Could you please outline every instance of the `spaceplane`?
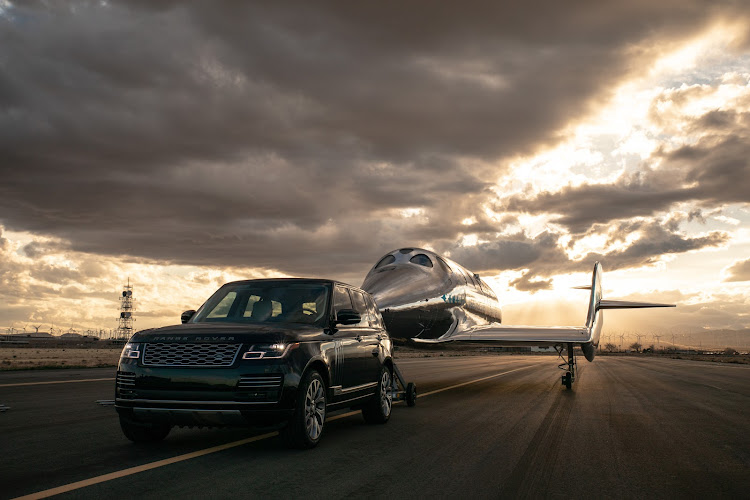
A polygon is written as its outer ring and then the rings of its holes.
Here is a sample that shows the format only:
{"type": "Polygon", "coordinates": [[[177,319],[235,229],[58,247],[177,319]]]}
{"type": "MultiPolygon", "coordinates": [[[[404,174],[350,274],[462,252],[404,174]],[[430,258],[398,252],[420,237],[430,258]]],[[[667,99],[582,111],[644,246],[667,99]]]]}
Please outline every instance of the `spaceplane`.
{"type": "Polygon", "coordinates": [[[600,339],[603,323],[603,310],[662,307],[676,307],[671,304],[602,299],[602,266],[598,261],[594,264],[591,283],[577,288],[590,290],[587,315],[582,326],[516,326],[503,324],[500,304],[495,293],[479,276],[453,261],[428,250],[417,248],[402,248],[387,253],[373,267],[366,276],[361,288],[372,295],[383,317],[388,331],[393,338],[424,345],[451,342],[469,342],[475,344],[512,347],[541,346],[553,347],[564,361],[559,365],[565,372],[560,379],[569,390],[576,377],[575,347],[579,347],[588,361],[593,361],[600,339]]]}

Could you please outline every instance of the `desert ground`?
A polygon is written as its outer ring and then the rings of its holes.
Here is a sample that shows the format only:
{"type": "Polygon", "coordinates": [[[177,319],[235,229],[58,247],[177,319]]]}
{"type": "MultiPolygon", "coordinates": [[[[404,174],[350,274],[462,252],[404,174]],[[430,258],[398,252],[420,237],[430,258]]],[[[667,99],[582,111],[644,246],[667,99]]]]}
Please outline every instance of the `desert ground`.
{"type": "Polygon", "coordinates": [[[0,346],[0,370],[11,370],[59,368],[103,367],[116,366],[123,346],[113,345],[90,347],[72,345],[54,347],[28,346],[22,347],[0,346]]]}

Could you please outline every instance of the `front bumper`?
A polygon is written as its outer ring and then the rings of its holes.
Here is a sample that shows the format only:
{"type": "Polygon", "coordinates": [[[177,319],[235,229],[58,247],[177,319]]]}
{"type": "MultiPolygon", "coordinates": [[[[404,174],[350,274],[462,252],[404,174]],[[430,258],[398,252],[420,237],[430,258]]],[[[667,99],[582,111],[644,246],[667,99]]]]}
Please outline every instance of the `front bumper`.
{"type": "Polygon", "coordinates": [[[122,359],[118,368],[115,395],[115,406],[121,416],[135,422],[152,423],[165,423],[173,425],[231,426],[270,425],[289,418],[294,409],[295,397],[300,378],[299,371],[287,357],[281,360],[257,360],[236,362],[232,367],[213,368],[151,367],[141,365],[138,360],[122,359]]]}

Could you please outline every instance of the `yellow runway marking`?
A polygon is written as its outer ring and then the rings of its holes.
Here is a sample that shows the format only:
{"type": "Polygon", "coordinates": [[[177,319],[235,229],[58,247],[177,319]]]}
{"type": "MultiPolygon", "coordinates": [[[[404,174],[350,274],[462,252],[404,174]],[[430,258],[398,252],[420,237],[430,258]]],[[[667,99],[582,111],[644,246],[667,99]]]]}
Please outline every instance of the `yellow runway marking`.
{"type": "Polygon", "coordinates": [[[257,436],[209,448],[138,466],[80,481],[35,493],[17,498],[16,500],[39,499],[67,492],[130,475],[198,457],[220,451],[276,436],[279,432],[273,432],[257,436]]]}
{"type": "Polygon", "coordinates": [[[0,384],[0,387],[7,387],[30,386],[37,385],[54,384],[75,383],[84,382],[107,381],[112,381],[116,378],[97,378],[95,379],[85,379],[67,380],[55,381],[33,382],[20,383],[0,384]]]}
{"type": "MultiPolygon", "coordinates": [[[[277,436],[279,432],[272,432],[193,452],[177,456],[103,475],[19,497],[13,500],[23,500],[40,499],[67,492],[146,471],[198,457],[255,442],[277,436]]],[[[531,365],[498,373],[418,395],[418,399],[457,388],[533,367],[535,365],[531,365]]],[[[327,418],[326,421],[333,421],[360,414],[360,411],[352,411],[327,418]]],[[[94,380],[108,380],[106,379],[90,379],[94,380]]]]}

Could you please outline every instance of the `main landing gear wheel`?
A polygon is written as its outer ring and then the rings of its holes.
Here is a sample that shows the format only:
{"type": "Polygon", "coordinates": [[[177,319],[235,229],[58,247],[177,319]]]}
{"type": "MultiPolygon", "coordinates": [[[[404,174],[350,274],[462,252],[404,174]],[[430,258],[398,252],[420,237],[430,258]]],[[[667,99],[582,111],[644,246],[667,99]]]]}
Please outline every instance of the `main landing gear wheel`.
{"type": "Polygon", "coordinates": [[[385,365],[381,369],[381,373],[376,393],[374,397],[362,408],[362,413],[365,420],[368,424],[384,424],[389,420],[392,408],[392,403],[391,382],[392,378],[390,370],[385,365]]]}
{"type": "Polygon", "coordinates": [[[171,425],[161,424],[140,424],[127,419],[120,416],[120,425],[124,434],[127,438],[135,443],[142,443],[157,442],[163,440],[169,433],[171,429],[171,425]]]}
{"type": "Polygon", "coordinates": [[[570,372],[568,372],[562,376],[562,383],[567,389],[571,389],[572,387],[572,376],[570,372]]]}
{"type": "Polygon", "coordinates": [[[286,427],[281,432],[282,437],[288,446],[296,448],[312,448],[317,445],[323,433],[326,410],[326,390],[324,381],[317,371],[312,370],[305,374],[298,387],[294,412],[286,427]]]}
{"type": "Polygon", "coordinates": [[[562,345],[554,347],[563,361],[557,366],[561,369],[566,370],[565,374],[561,378],[562,385],[564,385],[568,390],[572,389],[572,385],[576,378],[576,361],[574,347],[573,343],[568,343],[564,348],[562,345]],[[567,360],[563,355],[563,351],[566,346],[567,350],[567,360]]]}
{"type": "Polygon", "coordinates": [[[417,392],[416,385],[412,382],[407,384],[405,397],[407,406],[412,407],[416,405],[417,396],[417,392]]]}

